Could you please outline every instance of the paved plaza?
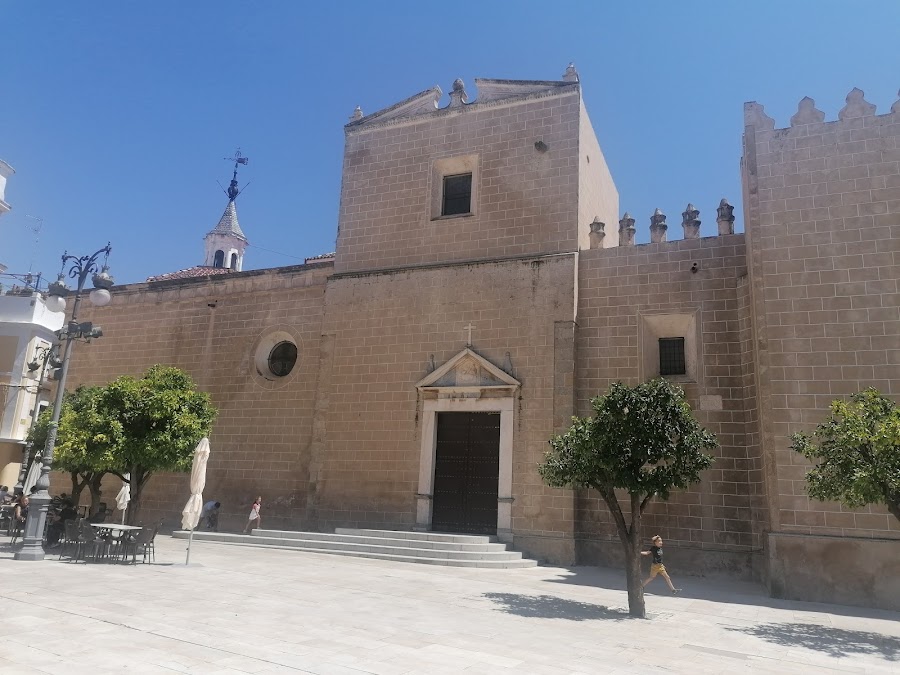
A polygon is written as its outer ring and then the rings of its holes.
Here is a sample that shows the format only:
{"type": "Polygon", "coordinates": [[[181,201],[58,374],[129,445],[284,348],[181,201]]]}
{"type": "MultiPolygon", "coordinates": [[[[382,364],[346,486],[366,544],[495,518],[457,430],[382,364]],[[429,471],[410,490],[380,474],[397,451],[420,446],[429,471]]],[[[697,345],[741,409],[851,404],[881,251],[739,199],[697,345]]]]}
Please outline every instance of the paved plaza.
{"type": "Polygon", "coordinates": [[[202,542],[193,544],[190,566],[184,567],[185,541],[160,536],[156,564],[130,566],[49,561],[32,563],[14,561],[5,537],[0,543],[0,673],[276,673],[390,674],[411,673],[646,673],[651,672],[732,673],[739,672],[797,673],[804,672],[900,673],[900,614],[839,606],[771,600],[755,585],[688,578],[670,570],[684,590],[681,598],[664,595],[664,583],[657,581],[647,598],[649,621],[628,619],[622,574],[611,569],[541,567],[513,571],[436,567],[202,542]]]}

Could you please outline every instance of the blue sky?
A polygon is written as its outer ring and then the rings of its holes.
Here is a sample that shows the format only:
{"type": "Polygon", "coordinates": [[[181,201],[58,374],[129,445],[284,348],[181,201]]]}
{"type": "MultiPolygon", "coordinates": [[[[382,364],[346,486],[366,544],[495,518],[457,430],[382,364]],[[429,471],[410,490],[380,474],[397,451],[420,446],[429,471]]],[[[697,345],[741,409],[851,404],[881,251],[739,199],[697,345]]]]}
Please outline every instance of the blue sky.
{"type": "Polygon", "coordinates": [[[724,195],[740,208],[739,168],[743,101],[757,100],[784,127],[804,95],[813,97],[828,119],[834,119],[851,87],[860,86],[882,114],[889,110],[900,86],[900,1],[854,2],[822,0],[767,2],[472,2],[318,3],[271,1],[15,3],[0,3],[3,38],[2,96],[0,100],[0,156],[16,168],[5,193],[14,210],[0,219],[0,259],[14,272],[57,273],[62,250],[87,254],[112,241],[111,269],[119,282],[141,281],[148,276],[202,263],[202,236],[217,223],[227,201],[216,181],[228,185],[229,165],[223,161],[238,145],[251,160],[241,179],[252,182],[238,202],[239,219],[252,244],[245,258],[245,269],[291,264],[335,248],[344,124],[357,104],[370,113],[438,83],[446,93],[457,76],[472,86],[473,78],[559,79],[568,61],[576,62],[590,115],[620,193],[620,205],[638,219],[638,241],[647,241],[650,213],[658,206],[669,216],[672,238],[680,238],[680,215],[689,200],[700,208],[704,235],[715,233],[715,206],[724,195]],[[40,241],[36,242],[28,215],[44,218],[40,241]]]}

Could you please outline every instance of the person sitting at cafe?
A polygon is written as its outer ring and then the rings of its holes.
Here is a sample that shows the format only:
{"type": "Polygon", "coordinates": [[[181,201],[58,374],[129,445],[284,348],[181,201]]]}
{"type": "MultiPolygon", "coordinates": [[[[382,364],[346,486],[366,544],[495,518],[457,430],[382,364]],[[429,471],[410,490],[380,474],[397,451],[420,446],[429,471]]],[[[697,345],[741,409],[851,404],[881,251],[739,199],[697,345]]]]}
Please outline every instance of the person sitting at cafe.
{"type": "Polygon", "coordinates": [[[103,523],[111,512],[107,507],[107,505],[105,502],[101,502],[97,511],[93,515],[88,518],[88,521],[93,524],[103,523]]]}
{"type": "Polygon", "coordinates": [[[15,507],[14,512],[14,520],[24,526],[24,524],[27,518],[29,505],[29,497],[25,495],[21,495],[15,507]]]}
{"type": "Polygon", "coordinates": [[[0,486],[0,504],[7,503],[11,499],[8,488],[7,486],[0,486]]]}
{"type": "Polygon", "coordinates": [[[48,527],[47,536],[49,546],[52,547],[59,545],[59,541],[65,531],[65,521],[77,519],[77,512],[71,500],[64,501],[61,509],[53,515],[53,519],[48,527]]]}

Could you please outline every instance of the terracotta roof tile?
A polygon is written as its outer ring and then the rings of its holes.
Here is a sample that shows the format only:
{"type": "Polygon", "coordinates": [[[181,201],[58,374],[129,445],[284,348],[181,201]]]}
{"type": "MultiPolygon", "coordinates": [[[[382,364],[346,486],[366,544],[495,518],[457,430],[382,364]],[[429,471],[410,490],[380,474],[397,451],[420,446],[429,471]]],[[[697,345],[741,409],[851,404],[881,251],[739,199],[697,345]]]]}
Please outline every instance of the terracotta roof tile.
{"type": "Polygon", "coordinates": [[[228,268],[218,268],[206,266],[197,266],[174,272],[153,276],[147,278],[148,282],[195,278],[208,277],[232,273],[232,270],[228,268]]]}

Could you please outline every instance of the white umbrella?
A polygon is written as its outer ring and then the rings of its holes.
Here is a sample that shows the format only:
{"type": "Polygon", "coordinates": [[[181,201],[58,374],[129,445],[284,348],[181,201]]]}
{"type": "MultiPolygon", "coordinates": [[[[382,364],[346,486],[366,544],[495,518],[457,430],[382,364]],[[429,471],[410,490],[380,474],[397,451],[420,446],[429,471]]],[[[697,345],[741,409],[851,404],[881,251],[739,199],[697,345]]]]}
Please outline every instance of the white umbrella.
{"type": "Polygon", "coordinates": [[[23,494],[29,495],[31,489],[36,483],[40,476],[42,465],[41,455],[39,453],[32,461],[27,473],[23,489],[23,494]]]}
{"type": "Polygon", "coordinates": [[[191,495],[182,512],[182,528],[190,530],[189,540],[185,565],[189,564],[190,549],[194,530],[199,522],[203,506],[202,492],[205,486],[206,478],[206,470],[210,449],[208,437],[203,437],[195,448],[190,481],[191,495]]]}
{"type": "Polygon", "coordinates": [[[130,501],[130,473],[126,473],[124,476],[125,480],[120,490],[115,499],[117,508],[122,512],[122,523],[124,524],[126,510],[130,501]]]}

